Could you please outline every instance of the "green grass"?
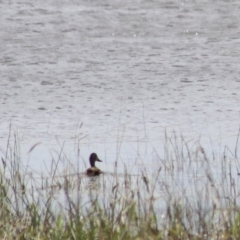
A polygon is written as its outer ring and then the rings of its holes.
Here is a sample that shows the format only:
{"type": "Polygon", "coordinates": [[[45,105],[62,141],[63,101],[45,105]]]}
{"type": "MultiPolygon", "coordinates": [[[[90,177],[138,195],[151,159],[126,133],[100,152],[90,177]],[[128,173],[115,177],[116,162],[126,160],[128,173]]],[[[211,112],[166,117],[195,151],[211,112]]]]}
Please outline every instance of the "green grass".
{"type": "MultiPolygon", "coordinates": [[[[22,169],[19,142],[16,135],[10,132],[6,148],[1,150],[2,155],[0,173],[0,239],[17,239],[22,240],[45,239],[58,240],[73,239],[126,240],[134,239],[138,240],[163,239],[175,240],[186,239],[240,239],[240,209],[238,205],[239,192],[237,184],[237,176],[232,169],[238,165],[237,150],[234,154],[227,148],[220,154],[211,153],[209,158],[199,143],[187,143],[181,136],[177,137],[175,133],[165,137],[165,148],[164,157],[160,157],[154,149],[158,165],[151,176],[144,170],[137,176],[133,176],[126,171],[122,176],[111,176],[105,175],[91,179],[77,173],[61,176],[57,175],[58,163],[64,155],[62,148],[53,162],[49,178],[41,177],[36,178],[28,174],[27,168],[22,169]],[[187,176],[192,185],[191,190],[184,182],[178,186],[178,180],[187,176]],[[219,169],[219,174],[213,174],[212,162],[216,161],[221,165],[219,169]]],[[[30,150],[34,151],[35,144],[30,150]]]]}

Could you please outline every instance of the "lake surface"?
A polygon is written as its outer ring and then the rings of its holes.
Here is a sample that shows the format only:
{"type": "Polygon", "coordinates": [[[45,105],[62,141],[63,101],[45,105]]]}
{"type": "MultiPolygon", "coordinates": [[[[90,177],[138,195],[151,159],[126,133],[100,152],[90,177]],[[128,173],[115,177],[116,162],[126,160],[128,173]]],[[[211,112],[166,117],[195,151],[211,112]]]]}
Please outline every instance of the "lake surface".
{"type": "Polygon", "coordinates": [[[112,172],[118,159],[119,172],[124,172],[125,167],[137,174],[136,165],[151,171],[158,155],[164,157],[165,131],[171,136],[173,130],[191,144],[199,141],[207,150],[220,149],[227,144],[231,149],[235,147],[239,126],[240,110],[239,106],[240,70],[239,66],[240,24],[240,1],[122,1],[52,0],[1,1],[0,56],[0,112],[1,148],[6,149],[10,122],[13,131],[18,135],[24,164],[40,172],[44,172],[45,166],[51,165],[52,156],[58,155],[63,147],[67,158],[82,171],[87,167],[89,154],[95,151],[104,162],[98,164],[103,171],[112,172]],[[38,144],[31,153],[30,161],[28,152],[34,144],[38,144]]]}

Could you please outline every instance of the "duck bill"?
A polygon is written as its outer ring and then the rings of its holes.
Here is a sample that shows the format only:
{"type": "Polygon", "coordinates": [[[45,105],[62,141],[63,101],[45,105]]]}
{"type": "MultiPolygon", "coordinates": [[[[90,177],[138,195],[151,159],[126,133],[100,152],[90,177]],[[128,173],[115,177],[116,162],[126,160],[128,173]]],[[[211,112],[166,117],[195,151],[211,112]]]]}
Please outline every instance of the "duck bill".
{"type": "Polygon", "coordinates": [[[98,159],[97,160],[98,162],[102,162],[102,160],[98,159]]]}

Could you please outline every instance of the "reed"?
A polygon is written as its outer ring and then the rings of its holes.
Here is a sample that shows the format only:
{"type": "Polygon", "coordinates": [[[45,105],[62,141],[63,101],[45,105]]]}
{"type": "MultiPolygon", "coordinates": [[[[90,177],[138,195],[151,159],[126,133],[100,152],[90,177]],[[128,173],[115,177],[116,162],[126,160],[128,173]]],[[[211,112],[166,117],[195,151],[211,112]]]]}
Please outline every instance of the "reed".
{"type": "MultiPolygon", "coordinates": [[[[97,239],[101,240],[108,239],[115,240],[165,239],[173,240],[182,239],[240,239],[240,221],[238,179],[237,170],[238,162],[237,149],[232,152],[226,147],[222,154],[207,153],[198,141],[194,142],[187,142],[181,135],[179,136],[174,132],[165,135],[164,157],[154,149],[155,170],[150,176],[147,170],[143,170],[140,175],[131,175],[127,170],[122,174],[118,174],[116,169],[112,175],[104,173],[101,177],[88,178],[77,171],[65,174],[59,173],[59,163],[66,160],[63,143],[60,150],[52,160],[51,166],[48,170],[48,177],[30,173],[28,166],[22,167],[20,148],[17,135],[13,133],[10,127],[6,148],[1,149],[0,185],[0,239],[63,239],[97,239]],[[213,168],[218,164],[218,168],[213,168]]],[[[30,150],[31,153],[38,144],[34,144],[30,150]]],[[[67,159],[69,167],[73,166],[71,161],[67,159]]]]}

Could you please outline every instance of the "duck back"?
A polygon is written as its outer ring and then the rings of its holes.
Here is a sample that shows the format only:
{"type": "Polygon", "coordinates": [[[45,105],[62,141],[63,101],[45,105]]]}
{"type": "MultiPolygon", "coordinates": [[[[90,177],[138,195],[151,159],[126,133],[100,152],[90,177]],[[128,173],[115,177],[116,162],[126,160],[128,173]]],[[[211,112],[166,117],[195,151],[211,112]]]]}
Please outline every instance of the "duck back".
{"type": "Polygon", "coordinates": [[[87,169],[86,174],[89,176],[96,176],[101,174],[103,172],[101,170],[95,167],[90,167],[92,168],[87,169]]]}

